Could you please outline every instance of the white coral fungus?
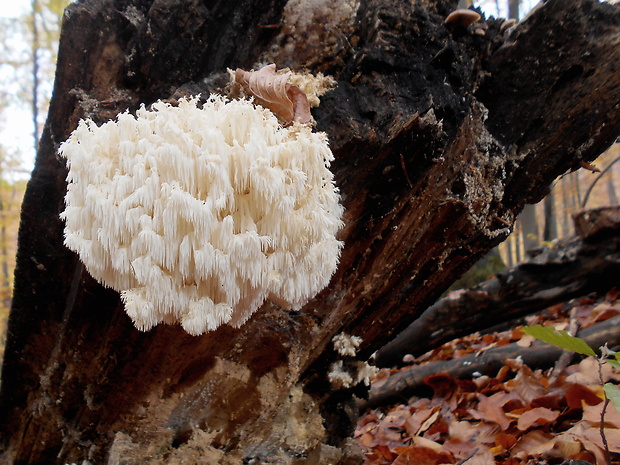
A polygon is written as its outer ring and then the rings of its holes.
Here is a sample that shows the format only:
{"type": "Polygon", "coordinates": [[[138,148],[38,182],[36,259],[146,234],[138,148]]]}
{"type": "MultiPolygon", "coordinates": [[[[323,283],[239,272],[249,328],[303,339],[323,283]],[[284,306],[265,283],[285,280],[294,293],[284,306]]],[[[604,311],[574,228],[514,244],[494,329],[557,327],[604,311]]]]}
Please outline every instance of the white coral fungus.
{"type": "Polygon", "coordinates": [[[341,333],[337,335],[332,339],[335,349],[340,355],[345,356],[349,356],[354,357],[362,341],[362,338],[357,336],[352,336],[345,333],[341,333]]]}
{"type": "Polygon", "coordinates": [[[181,100],[177,108],[158,101],[150,112],[142,107],[135,117],[127,113],[98,127],[92,121],[82,121],[59,151],[67,159],[69,169],[65,211],[60,216],[66,221],[65,245],[78,253],[90,274],[101,283],[120,292],[127,312],[139,329],[146,330],[161,322],[180,323],[187,332],[197,335],[226,323],[239,327],[269,298],[297,310],[327,285],[337,266],[342,243],[334,237],[342,225],[339,198],[329,166],[333,158],[325,136],[299,124],[283,129],[271,112],[246,101],[228,101],[214,96],[199,109],[195,100],[181,100]]]}
{"type": "Polygon", "coordinates": [[[338,389],[351,387],[355,385],[353,378],[349,372],[344,369],[342,360],[338,360],[330,365],[330,370],[328,374],[328,378],[330,382],[334,387],[338,389]]]}

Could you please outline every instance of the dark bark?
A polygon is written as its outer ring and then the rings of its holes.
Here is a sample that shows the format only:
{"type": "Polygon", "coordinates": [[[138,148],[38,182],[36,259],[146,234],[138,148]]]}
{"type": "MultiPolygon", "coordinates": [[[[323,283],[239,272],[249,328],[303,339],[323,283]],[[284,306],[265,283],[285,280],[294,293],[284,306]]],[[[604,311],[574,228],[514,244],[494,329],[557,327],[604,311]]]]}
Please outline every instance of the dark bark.
{"type": "Polygon", "coordinates": [[[374,362],[379,367],[399,366],[403,364],[402,359],[405,354],[420,355],[450,340],[531,314],[557,303],[594,292],[605,292],[618,283],[620,272],[620,207],[593,210],[576,216],[576,229],[581,236],[558,241],[552,248],[538,250],[539,255],[515,267],[502,272],[473,288],[464,290],[456,297],[449,296],[435,303],[392,341],[378,351],[374,362]]]}
{"type": "MultiPolygon", "coordinates": [[[[404,401],[425,387],[424,378],[435,373],[444,373],[455,377],[470,378],[475,373],[495,376],[507,359],[515,359],[519,356],[524,364],[533,369],[552,367],[562,354],[562,349],[537,341],[529,347],[523,347],[515,343],[489,349],[480,354],[476,353],[462,357],[444,361],[437,361],[405,369],[393,375],[383,384],[371,389],[368,401],[360,405],[361,408],[371,408],[382,405],[404,401]]],[[[592,349],[597,350],[607,343],[609,348],[613,349],[620,345],[620,332],[618,328],[620,321],[620,315],[580,331],[576,335],[585,340],[592,349]]]]}
{"type": "Polygon", "coordinates": [[[294,28],[282,14],[285,0],[225,2],[189,0],[87,0],[70,6],[65,14],[54,94],[32,178],[24,200],[13,303],[0,394],[3,463],[62,463],[89,460],[94,463],[173,463],[203,451],[202,461],[240,463],[242,459],[273,463],[313,463],[341,453],[328,444],[341,446],[348,433],[349,393],[330,390],[325,374],[336,357],[329,340],[342,331],[363,337],[362,359],[368,356],[415,319],[462,272],[508,235],[514,219],[525,203],[542,199],[557,176],[597,157],[620,134],[620,77],[617,72],[620,7],[589,0],[551,0],[505,38],[499,33],[500,21],[488,21],[485,36],[443,24],[456,1],[362,1],[357,11],[337,22],[325,12],[310,15],[310,26],[294,28]],[[340,266],[329,287],[299,312],[289,313],[269,303],[239,330],[226,327],[199,337],[188,336],[178,326],[161,326],[145,334],[134,330],[115,293],[98,285],[62,243],[62,224],[57,216],[63,208],[66,170],[55,152],[83,116],[101,122],[155,100],[214,90],[226,83],[225,67],[248,69],[268,60],[282,66],[332,74],[339,84],[314,111],[318,129],[327,132],[337,161],[332,165],[346,208],[345,246],[340,266]]]}

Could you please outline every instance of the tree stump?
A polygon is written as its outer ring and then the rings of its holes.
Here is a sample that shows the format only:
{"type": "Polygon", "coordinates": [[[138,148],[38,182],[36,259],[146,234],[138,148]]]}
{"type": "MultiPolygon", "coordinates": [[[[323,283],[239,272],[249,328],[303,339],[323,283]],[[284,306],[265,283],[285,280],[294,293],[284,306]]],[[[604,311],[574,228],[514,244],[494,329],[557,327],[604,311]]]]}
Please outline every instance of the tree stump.
{"type": "Polygon", "coordinates": [[[507,237],[523,204],[543,199],[554,179],[595,158],[620,135],[620,75],[617,71],[620,7],[591,0],[549,0],[513,29],[502,30],[502,20],[489,19],[468,27],[443,21],[456,6],[456,0],[382,1],[327,0],[317,4],[300,0],[242,0],[238,2],[200,2],[196,0],[88,0],[70,5],[64,15],[54,92],[35,167],[23,204],[13,304],[0,395],[3,464],[91,463],[95,464],[220,463],[356,463],[354,449],[347,439],[353,426],[352,396],[367,388],[333,389],[326,376],[338,356],[330,340],[342,332],[363,338],[359,359],[364,360],[414,320],[470,265],[507,237]],[[123,310],[118,294],[97,284],[63,243],[62,211],[67,171],[56,150],[83,117],[100,123],[158,100],[220,91],[227,82],[226,68],[250,69],[273,61],[277,66],[331,75],[338,83],[313,111],[318,130],[326,132],[336,159],[332,166],[346,210],[341,238],[345,244],[338,271],[327,288],[299,312],[288,312],[269,302],[240,329],[224,327],[196,338],[175,326],[160,326],[144,334],[135,329],[123,310]]]}

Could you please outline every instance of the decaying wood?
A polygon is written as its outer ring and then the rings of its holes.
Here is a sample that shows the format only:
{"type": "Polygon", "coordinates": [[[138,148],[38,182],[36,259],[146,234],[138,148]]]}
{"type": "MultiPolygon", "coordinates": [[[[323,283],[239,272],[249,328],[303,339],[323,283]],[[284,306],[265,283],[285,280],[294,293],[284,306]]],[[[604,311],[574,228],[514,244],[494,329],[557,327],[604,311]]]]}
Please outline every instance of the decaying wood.
{"type": "Polygon", "coordinates": [[[323,3],[271,0],[242,0],[238,2],[200,2],[196,0],[87,0],[71,4],[64,16],[54,92],[34,171],[23,204],[13,302],[0,393],[0,426],[3,464],[45,463],[150,464],[200,460],[207,463],[344,463],[351,449],[343,450],[351,425],[351,392],[331,389],[326,373],[338,356],[329,343],[341,331],[364,338],[360,358],[365,359],[413,321],[470,265],[505,238],[523,204],[541,199],[557,176],[596,158],[620,134],[620,76],[617,72],[620,6],[589,0],[548,1],[517,27],[500,32],[502,20],[488,21],[485,35],[447,26],[443,21],[456,6],[455,0],[349,2],[332,0],[323,3]],[[288,312],[268,303],[241,329],[225,327],[199,337],[188,336],[178,326],[161,326],[147,333],[138,332],[124,313],[117,294],[98,285],[64,246],[59,212],[63,209],[66,170],[55,152],[81,119],[88,116],[99,123],[153,101],[222,90],[228,81],[227,68],[255,69],[263,63],[330,75],[338,82],[313,112],[319,130],[327,132],[336,159],[332,166],[346,209],[342,261],[329,287],[299,312],[288,312]]]}
{"type": "Polygon", "coordinates": [[[476,287],[450,295],[434,304],[392,341],[377,352],[375,363],[378,367],[399,366],[403,364],[402,357],[407,354],[420,355],[452,339],[530,314],[557,303],[594,292],[603,292],[618,284],[620,273],[620,207],[611,207],[581,213],[575,217],[576,229],[580,236],[557,241],[551,248],[547,248],[534,258],[515,267],[497,274],[476,287]]]}
{"type": "MultiPolygon", "coordinates": [[[[479,354],[475,353],[466,356],[444,361],[437,361],[405,369],[391,376],[385,383],[371,389],[368,401],[361,404],[360,409],[369,408],[408,400],[411,396],[425,387],[424,378],[432,374],[443,373],[456,377],[470,378],[476,373],[493,376],[504,366],[506,360],[520,357],[524,364],[533,369],[552,367],[562,354],[562,349],[536,341],[529,347],[523,347],[515,343],[488,349],[479,354]]],[[[578,331],[577,336],[585,340],[589,346],[596,350],[607,343],[609,348],[620,346],[620,315],[595,325],[578,331]]]]}

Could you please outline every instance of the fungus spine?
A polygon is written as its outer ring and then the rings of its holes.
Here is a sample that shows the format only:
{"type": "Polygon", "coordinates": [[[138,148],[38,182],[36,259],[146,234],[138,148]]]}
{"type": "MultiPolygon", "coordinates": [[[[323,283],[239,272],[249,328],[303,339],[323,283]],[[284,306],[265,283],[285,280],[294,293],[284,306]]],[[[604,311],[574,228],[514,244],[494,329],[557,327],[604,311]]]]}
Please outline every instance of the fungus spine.
{"type": "Polygon", "coordinates": [[[343,242],[336,239],[343,211],[329,166],[333,158],[325,134],[313,132],[307,125],[280,126],[273,113],[246,100],[228,100],[214,95],[199,109],[196,99],[181,100],[176,107],[157,101],[150,111],[142,107],[135,116],[125,113],[99,127],[91,121],[83,121],[59,150],[68,165],[66,207],[61,217],[65,222],[65,245],[78,254],[90,274],[104,285],[119,291],[126,311],[138,329],[147,330],[161,322],[180,323],[187,332],[198,336],[225,323],[239,327],[269,298],[292,309],[299,309],[327,285],[337,266],[343,242]]]}

